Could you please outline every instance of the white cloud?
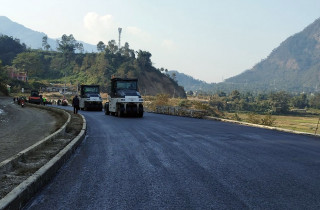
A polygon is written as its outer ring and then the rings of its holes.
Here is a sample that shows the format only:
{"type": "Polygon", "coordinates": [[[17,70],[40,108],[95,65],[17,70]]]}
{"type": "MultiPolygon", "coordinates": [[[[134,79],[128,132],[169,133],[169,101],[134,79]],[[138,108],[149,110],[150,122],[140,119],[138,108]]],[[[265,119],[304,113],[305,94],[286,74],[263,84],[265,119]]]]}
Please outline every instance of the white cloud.
{"type": "Polygon", "coordinates": [[[85,40],[90,42],[91,43],[97,43],[98,41],[102,41],[106,42],[110,40],[115,38],[118,32],[117,28],[117,24],[114,19],[112,15],[108,14],[102,16],[98,14],[93,12],[89,12],[84,16],[83,21],[83,25],[87,34],[89,35],[84,38],[85,40]]]}
{"type": "Polygon", "coordinates": [[[166,49],[167,50],[176,50],[176,46],[174,42],[175,41],[169,40],[163,40],[161,44],[161,47],[166,49]]]}
{"type": "Polygon", "coordinates": [[[87,13],[84,18],[84,24],[85,28],[91,31],[100,30],[110,29],[114,27],[115,27],[115,22],[114,24],[113,16],[109,14],[108,15],[100,16],[96,13],[92,12],[88,13],[87,13]]]}
{"type": "Polygon", "coordinates": [[[130,27],[126,27],[126,30],[129,36],[130,36],[134,39],[140,42],[150,42],[152,39],[151,35],[148,33],[144,31],[137,27],[133,26],[128,26],[130,27]]]}
{"type": "Polygon", "coordinates": [[[141,36],[142,32],[142,30],[136,27],[130,26],[126,28],[128,29],[127,30],[129,34],[137,36],[141,36]]]}

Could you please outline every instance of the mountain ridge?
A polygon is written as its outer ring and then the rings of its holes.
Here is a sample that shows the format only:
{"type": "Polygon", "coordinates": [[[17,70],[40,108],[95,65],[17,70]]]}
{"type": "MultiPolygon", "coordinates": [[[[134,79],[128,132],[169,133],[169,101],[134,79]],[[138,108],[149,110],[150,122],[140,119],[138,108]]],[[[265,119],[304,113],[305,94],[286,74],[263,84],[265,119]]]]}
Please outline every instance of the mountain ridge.
{"type": "Polygon", "coordinates": [[[258,63],[251,69],[245,71],[240,74],[225,80],[225,82],[240,86],[245,84],[261,88],[262,87],[271,90],[302,91],[317,91],[320,86],[320,71],[319,73],[320,65],[320,18],[319,18],[299,32],[289,37],[270,53],[267,58],[258,63]]]}
{"type": "MultiPolygon", "coordinates": [[[[6,35],[15,38],[19,39],[21,42],[26,44],[26,46],[34,49],[38,49],[42,48],[42,39],[46,34],[43,32],[36,31],[26,27],[23,25],[19,23],[13,21],[8,18],[9,17],[4,16],[0,16],[0,34],[6,35]]],[[[84,48],[85,51],[90,52],[95,52],[98,50],[97,49],[96,45],[89,44],[82,41],[77,41],[83,44],[84,48]]],[[[57,49],[57,39],[48,37],[48,43],[51,47],[52,51],[57,49]]]]}

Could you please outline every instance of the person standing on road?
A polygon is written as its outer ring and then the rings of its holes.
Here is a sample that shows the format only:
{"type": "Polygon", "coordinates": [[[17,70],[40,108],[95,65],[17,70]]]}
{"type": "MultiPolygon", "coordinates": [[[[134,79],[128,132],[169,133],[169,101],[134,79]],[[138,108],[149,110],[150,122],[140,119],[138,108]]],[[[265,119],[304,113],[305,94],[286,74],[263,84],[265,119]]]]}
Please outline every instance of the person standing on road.
{"type": "Polygon", "coordinates": [[[45,107],[46,103],[46,98],[47,97],[43,96],[43,104],[45,107]]]}
{"type": "Polygon", "coordinates": [[[72,103],[72,104],[74,108],[74,114],[77,114],[79,109],[79,99],[77,95],[73,98],[72,103]]]}

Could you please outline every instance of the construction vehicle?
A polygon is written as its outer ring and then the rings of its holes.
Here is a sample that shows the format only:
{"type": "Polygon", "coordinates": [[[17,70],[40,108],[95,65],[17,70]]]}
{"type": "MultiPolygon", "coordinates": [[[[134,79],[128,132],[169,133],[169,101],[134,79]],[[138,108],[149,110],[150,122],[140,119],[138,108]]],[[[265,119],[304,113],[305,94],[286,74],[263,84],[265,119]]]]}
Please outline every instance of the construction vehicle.
{"type": "Polygon", "coordinates": [[[39,91],[35,90],[32,90],[28,100],[29,103],[37,104],[41,104],[42,100],[41,102],[41,98],[39,94],[39,91]]]}
{"type": "Polygon", "coordinates": [[[80,85],[80,96],[79,98],[80,102],[79,106],[81,110],[95,110],[102,111],[103,106],[102,105],[102,99],[100,95],[100,89],[99,85],[80,85]]]}
{"type": "Polygon", "coordinates": [[[138,90],[138,79],[118,78],[111,78],[111,90],[108,94],[108,101],[104,104],[105,115],[110,115],[108,114],[119,116],[117,117],[122,117],[126,115],[131,115],[139,117],[143,117],[143,111],[144,113],[143,104],[143,100],[138,90]]]}

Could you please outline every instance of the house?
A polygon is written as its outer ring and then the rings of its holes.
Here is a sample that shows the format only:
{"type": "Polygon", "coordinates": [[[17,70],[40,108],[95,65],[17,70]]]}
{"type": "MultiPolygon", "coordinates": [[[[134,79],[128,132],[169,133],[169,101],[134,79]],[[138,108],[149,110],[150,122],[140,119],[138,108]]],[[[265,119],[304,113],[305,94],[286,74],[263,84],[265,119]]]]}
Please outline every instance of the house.
{"type": "Polygon", "coordinates": [[[27,82],[28,79],[27,74],[28,73],[22,72],[18,72],[15,68],[11,67],[8,68],[9,77],[15,79],[22,81],[27,82]]]}

